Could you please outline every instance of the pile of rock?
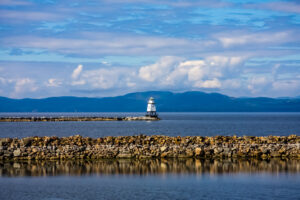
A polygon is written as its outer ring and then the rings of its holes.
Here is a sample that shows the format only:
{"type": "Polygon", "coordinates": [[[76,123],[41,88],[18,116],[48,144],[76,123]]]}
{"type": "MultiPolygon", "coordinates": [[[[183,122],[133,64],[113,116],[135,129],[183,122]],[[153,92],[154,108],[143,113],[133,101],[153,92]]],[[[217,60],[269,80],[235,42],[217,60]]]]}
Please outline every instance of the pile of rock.
{"type": "Polygon", "coordinates": [[[173,137],[156,135],[152,136],[138,135],[140,136],[126,136],[97,138],[95,139],[76,135],[76,136],[57,138],[59,137],[29,137],[20,139],[14,138],[0,138],[0,160],[7,160],[11,159],[16,160],[33,159],[38,160],[77,159],[91,159],[114,158],[188,158],[192,157],[207,158],[257,158],[266,159],[275,157],[300,159],[300,136],[293,135],[287,136],[274,136],[262,137],[246,136],[242,137],[230,136],[225,136],[205,137],[199,136],[173,137]]]}

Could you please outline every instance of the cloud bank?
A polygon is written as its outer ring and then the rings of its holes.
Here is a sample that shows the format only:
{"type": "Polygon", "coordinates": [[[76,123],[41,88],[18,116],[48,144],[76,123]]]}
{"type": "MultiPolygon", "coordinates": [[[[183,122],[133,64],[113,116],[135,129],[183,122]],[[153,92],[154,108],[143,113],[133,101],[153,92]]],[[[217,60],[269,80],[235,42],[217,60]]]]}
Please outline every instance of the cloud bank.
{"type": "Polygon", "coordinates": [[[183,2],[167,0],[159,1],[138,0],[122,1],[118,0],[108,1],[48,1],[2,0],[0,4],[0,96],[22,98],[26,97],[71,96],[113,96],[137,91],[154,90],[168,90],[178,92],[190,90],[197,90],[211,92],[218,92],[234,96],[300,96],[300,14],[299,10],[300,4],[296,1],[283,1],[271,0],[266,2],[230,0],[197,1],[189,0],[183,2]]]}

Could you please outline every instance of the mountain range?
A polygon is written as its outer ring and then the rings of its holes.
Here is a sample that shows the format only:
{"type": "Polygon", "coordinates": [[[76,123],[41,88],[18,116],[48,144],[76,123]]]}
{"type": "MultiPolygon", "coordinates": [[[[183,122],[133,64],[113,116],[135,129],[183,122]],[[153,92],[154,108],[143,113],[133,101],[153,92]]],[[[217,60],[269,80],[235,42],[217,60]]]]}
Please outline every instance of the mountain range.
{"type": "Polygon", "coordinates": [[[231,97],[217,93],[207,93],[195,91],[180,93],[175,93],[164,91],[150,91],[144,92],[130,93],[122,96],[98,98],[76,97],[53,97],[41,99],[13,99],[4,97],[0,97],[0,112],[145,112],[147,101],[152,95],[155,99],[158,112],[300,112],[300,98],[271,98],[261,97],[251,98],[247,97],[239,98],[231,97]]]}

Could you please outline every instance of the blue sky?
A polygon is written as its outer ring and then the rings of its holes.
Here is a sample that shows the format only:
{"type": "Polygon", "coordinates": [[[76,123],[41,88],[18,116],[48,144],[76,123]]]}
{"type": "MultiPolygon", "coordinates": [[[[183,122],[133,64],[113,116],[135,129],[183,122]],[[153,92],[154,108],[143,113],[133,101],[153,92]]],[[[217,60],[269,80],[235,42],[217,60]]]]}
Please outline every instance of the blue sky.
{"type": "Polygon", "coordinates": [[[40,98],[52,96],[83,96],[94,97],[122,95],[131,92],[154,90],[166,90],[175,92],[192,91],[217,92],[237,97],[242,96],[265,96],[269,97],[300,96],[300,1],[256,0],[212,0],[208,1],[194,0],[187,1],[165,0],[104,0],[100,1],[52,0],[41,1],[35,0],[0,0],[0,96],[16,98],[40,98]]]}

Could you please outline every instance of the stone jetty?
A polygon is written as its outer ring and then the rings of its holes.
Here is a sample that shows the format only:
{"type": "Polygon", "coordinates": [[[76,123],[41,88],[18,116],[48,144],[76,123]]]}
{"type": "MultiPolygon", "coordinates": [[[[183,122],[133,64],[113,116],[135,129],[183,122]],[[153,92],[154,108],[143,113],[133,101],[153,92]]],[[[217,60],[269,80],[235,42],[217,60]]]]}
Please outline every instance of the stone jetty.
{"type": "Polygon", "coordinates": [[[0,117],[0,122],[42,122],[53,121],[57,122],[62,121],[140,121],[138,120],[145,121],[154,121],[159,120],[161,119],[157,117],[145,116],[139,116],[137,117],[0,117]]]}
{"type": "Polygon", "coordinates": [[[101,159],[124,158],[146,159],[149,158],[200,158],[208,159],[215,158],[256,158],[260,159],[281,158],[287,158],[300,159],[300,136],[295,135],[285,136],[269,136],[265,137],[245,136],[241,137],[231,136],[225,136],[205,137],[199,136],[173,137],[158,135],[148,136],[144,135],[132,136],[126,136],[95,138],[84,137],[78,135],[69,137],[29,137],[20,139],[14,138],[0,138],[0,160],[53,160],[84,159],[88,160],[101,159]]]}

